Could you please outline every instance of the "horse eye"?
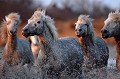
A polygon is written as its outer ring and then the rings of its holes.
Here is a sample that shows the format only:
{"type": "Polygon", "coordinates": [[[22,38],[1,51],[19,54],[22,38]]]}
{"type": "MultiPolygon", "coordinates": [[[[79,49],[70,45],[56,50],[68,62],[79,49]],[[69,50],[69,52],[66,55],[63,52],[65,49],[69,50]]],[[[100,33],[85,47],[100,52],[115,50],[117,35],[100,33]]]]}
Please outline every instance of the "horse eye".
{"type": "Polygon", "coordinates": [[[88,26],[88,24],[84,24],[87,26],[88,26]]]}
{"type": "Polygon", "coordinates": [[[36,22],[39,24],[40,22],[41,21],[36,22]]]}
{"type": "Polygon", "coordinates": [[[9,25],[11,22],[12,21],[9,21],[5,24],[9,25]]]}

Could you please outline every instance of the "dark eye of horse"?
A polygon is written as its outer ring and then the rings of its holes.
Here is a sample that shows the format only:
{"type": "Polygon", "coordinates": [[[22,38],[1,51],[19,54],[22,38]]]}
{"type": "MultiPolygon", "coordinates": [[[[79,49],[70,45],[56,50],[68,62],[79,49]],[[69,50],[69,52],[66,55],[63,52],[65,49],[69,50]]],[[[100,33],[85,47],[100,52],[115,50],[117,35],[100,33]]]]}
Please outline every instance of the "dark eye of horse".
{"type": "Polygon", "coordinates": [[[5,24],[9,25],[11,22],[12,21],[9,21],[5,24]]]}
{"type": "Polygon", "coordinates": [[[84,25],[88,26],[90,25],[86,24],[84,25]]]}
{"type": "Polygon", "coordinates": [[[40,21],[36,22],[39,24],[40,24],[40,21]]]}

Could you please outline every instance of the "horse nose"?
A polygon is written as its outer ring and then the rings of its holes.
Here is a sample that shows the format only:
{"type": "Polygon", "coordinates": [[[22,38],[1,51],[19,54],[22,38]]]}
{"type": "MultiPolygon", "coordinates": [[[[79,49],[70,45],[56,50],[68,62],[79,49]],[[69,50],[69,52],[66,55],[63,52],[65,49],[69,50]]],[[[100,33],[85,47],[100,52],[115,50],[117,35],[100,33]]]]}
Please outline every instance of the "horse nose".
{"type": "Polygon", "coordinates": [[[75,29],[76,32],[79,32],[83,30],[81,29],[77,30],[79,29],[75,29]]]}
{"type": "Polygon", "coordinates": [[[82,31],[82,29],[79,29],[79,31],[82,31]]]}
{"type": "Polygon", "coordinates": [[[108,33],[108,30],[104,29],[106,30],[101,30],[101,33],[108,33]]]}
{"type": "Polygon", "coordinates": [[[13,31],[10,31],[11,34],[13,34],[13,31]]]}
{"type": "Polygon", "coordinates": [[[24,32],[27,32],[29,30],[26,28],[21,30],[24,32]]]}
{"type": "Polygon", "coordinates": [[[13,34],[17,32],[18,31],[14,30],[12,31],[9,32],[13,34]]]}

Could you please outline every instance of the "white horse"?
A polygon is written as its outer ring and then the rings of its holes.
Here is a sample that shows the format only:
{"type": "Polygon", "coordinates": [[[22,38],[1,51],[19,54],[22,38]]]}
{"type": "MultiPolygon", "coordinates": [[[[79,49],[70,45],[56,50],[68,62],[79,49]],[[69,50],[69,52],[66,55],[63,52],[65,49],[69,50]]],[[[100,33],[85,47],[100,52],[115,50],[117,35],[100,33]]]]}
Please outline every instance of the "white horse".
{"type": "MultiPolygon", "coordinates": [[[[50,17],[45,15],[45,11],[41,9],[38,9],[38,10],[34,12],[33,16],[28,20],[28,24],[23,28],[22,34],[26,37],[36,35],[38,35],[39,43],[40,47],[39,60],[39,64],[41,68],[43,73],[43,77],[45,78],[46,77],[45,75],[50,78],[54,78],[54,76],[58,78],[61,78],[66,75],[62,75],[62,72],[66,72],[66,74],[72,78],[80,78],[82,74],[82,70],[83,56],[80,43],[75,39],[70,37],[58,38],[55,26],[54,25],[53,21],[50,17]]],[[[68,78],[67,76],[66,78],[68,78]]]]}

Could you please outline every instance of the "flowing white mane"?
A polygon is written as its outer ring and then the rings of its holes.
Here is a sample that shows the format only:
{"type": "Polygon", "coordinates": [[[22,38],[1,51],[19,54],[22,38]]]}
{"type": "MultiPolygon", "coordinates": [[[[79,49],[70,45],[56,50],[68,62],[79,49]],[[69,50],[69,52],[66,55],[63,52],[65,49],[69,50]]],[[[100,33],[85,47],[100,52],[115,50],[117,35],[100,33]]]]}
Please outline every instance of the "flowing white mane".
{"type": "Polygon", "coordinates": [[[32,20],[36,21],[40,20],[44,20],[42,21],[46,22],[48,28],[49,28],[52,35],[55,40],[59,39],[58,38],[58,35],[56,29],[55,25],[54,27],[54,22],[52,18],[51,20],[51,17],[45,15],[45,10],[39,9],[38,9],[34,12],[33,16],[29,19],[29,21],[32,20]]]}

